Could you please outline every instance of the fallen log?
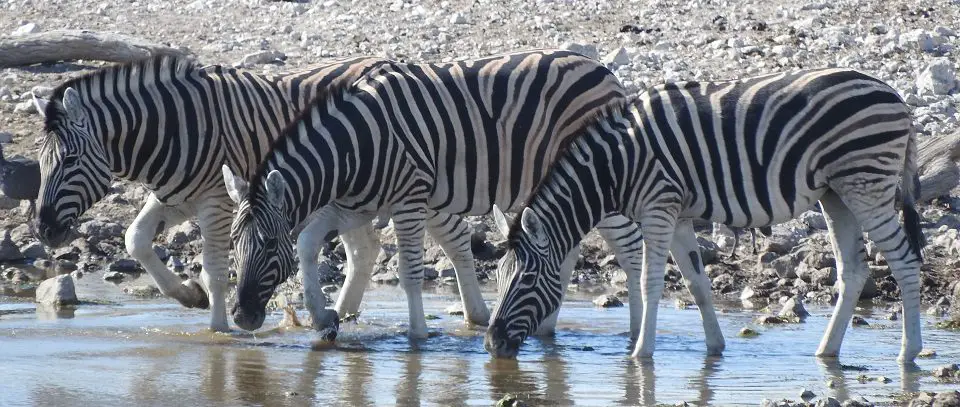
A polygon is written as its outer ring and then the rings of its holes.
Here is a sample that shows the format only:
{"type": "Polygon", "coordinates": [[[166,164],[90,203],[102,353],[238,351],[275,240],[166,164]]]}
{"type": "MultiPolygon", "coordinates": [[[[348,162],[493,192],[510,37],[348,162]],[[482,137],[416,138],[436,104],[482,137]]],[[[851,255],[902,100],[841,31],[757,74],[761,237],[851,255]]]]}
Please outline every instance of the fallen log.
{"type": "Polygon", "coordinates": [[[84,30],[53,30],[45,32],[15,36],[0,37],[0,68],[12,67],[51,62],[79,60],[94,60],[125,63],[157,55],[166,55],[179,56],[190,55],[189,51],[175,48],[122,34],[97,32],[84,30]]]}
{"type": "Polygon", "coordinates": [[[960,186],[960,149],[960,131],[948,135],[927,137],[919,142],[918,149],[918,172],[920,176],[920,193],[919,202],[926,202],[941,196],[949,195],[951,191],[960,186]]]}

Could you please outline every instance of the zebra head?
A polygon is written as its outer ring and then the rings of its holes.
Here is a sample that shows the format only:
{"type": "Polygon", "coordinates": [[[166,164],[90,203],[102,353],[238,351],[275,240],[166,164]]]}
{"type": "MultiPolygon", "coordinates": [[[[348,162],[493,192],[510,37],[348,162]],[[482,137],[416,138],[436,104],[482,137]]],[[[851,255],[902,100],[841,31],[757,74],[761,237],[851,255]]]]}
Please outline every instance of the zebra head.
{"type": "Polygon", "coordinates": [[[110,187],[111,173],[102,145],[95,135],[95,131],[78,92],[69,86],[62,93],[62,100],[46,100],[33,95],[33,101],[38,111],[45,120],[45,134],[38,158],[41,176],[35,224],[36,235],[43,244],[52,247],[59,247],[70,241],[79,218],[85,211],[105,196],[110,187]]]}
{"type": "Polygon", "coordinates": [[[249,331],[258,329],[264,321],[266,307],[275,290],[296,268],[294,244],[290,236],[291,227],[285,214],[286,206],[284,202],[287,185],[278,171],[270,171],[262,187],[250,193],[247,181],[235,176],[225,164],[222,169],[228,193],[233,201],[238,204],[237,213],[232,226],[231,235],[234,247],[235,267],[237,275],[237,300],[231,312],[235,323],[242,328],[249,331]]]}
{"type": "Polygon", "coordinates": [[[562,258],[550,248],[547,231],[539,216],[530,208],[525,208],[521,215],[518,230],[516,222],[512,228],[507,226],[507,219],[498,208],[494,206],[494,214],[501,232],[509,239],[509,249],[499,263],[497,271],[499,296],[497,305],[485,336],[484,347],[493,357],[512,358],[516,357],[520,346],[527,336],[536,331],[541,323],[550,315],[558,309],[563,287],[558,278],[560,265],[562,258]]]}

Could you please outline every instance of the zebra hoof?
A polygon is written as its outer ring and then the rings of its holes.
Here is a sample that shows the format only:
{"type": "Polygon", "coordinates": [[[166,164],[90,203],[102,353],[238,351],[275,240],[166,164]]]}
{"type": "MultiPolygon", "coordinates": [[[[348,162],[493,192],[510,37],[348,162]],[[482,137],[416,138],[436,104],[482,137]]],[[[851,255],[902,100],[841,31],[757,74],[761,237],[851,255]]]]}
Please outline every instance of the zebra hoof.
{"type": "Polygon", "coordinates": [[[339,328],[339,324],[340,320],[337,312],[330,309],[323,309],[312,315],[312,327],[318,332],[321,341],[333,341],[336,339],[339,328]]]}
{"type": "Polygon", "coordinates": [[[177,298],[178,301],[184,306],[188,308],[208,309],[210,305],[208,297],[206,293],[200,285],[194,280],[188,280],[182,283],[185,295],[184,298],[177,298]]]}

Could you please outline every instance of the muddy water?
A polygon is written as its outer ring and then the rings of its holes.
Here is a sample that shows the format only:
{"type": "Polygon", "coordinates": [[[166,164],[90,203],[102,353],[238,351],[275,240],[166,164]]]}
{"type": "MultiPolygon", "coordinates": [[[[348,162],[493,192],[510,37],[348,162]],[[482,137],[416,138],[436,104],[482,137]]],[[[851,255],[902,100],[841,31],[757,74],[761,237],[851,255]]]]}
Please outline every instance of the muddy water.
{"type": "MultiPolygon", "coordinates": [[[[367,292],[360,321],[343,325],[336,349],[311,350],[311,333],[301,328],[250,333],[213,334],[205,331],[207,312],[185,309],[167,299],[137,300],[94,278],[80,280],[79,297],[101,300],[59,316],[9,296],[0,298],[0,405],[89,406],[122,405],[194,406],[283,405],[491,405],[507,393],[515,393],[532,405],[639,405],[672,404],[685,401],[700,405],[756,405],[764,398],[798,398],[802,388],[841,399],[862,396],[873,402],[891,402],[898,392],[950,388],[933,380],[928,371],[937,366],[960,361],[960,334],[936,330],[925,321],[924,346],[937,350],[937,358],[918,360],[919,370],[902,371],[895,361],[900,335],[900,323],[883,321],[884,310],[862,310],[872,327],[848,329],[840,364],[821,364],[813,355],[828,319],[829,308],[810,308],[812,315],[805,324],[757,328],[761,336],[747,340],[736,335],[742,326],[751,326],[756,313],[731,307],[719,314],[728,349],[722,358],[705,358],[701,325],[696,308],[678,309],[673,300],[663,300],[654,362],[640,363],[628,359],[628,309],[594,309],[587,296],[573,295],[562,310],[558,335],[550,340],[529,340],[517,361],[493,361],[482,349],[482,331],[463,327],[461,320],[442,311],[457,299],[449,289],[436,289],[424,296],[427,312],[441,319],[428,321],[436,336],[416,343],[405,339],[406,306],[400,289],[385,286],[367,292]],[[890,383],[857,380],[859,375],[889,377],[890,383]]],[[[282,315],[274,313],[264,327],[277,327],[282,315]]]]}

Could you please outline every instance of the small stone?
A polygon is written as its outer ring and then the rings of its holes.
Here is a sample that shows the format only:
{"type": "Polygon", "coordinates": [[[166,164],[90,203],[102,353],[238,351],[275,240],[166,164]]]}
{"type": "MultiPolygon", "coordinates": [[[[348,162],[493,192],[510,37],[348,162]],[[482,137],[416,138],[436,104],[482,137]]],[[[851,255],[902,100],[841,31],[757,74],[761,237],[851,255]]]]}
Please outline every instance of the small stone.
{"type": "Polygon", "coordinates": [[[886,384],[891,382],[892,380],[889,378],[885,376],[879,376],[875,378],[875,382],[876,381],[886,384]]]}
{"type": "Polygon", "coordinates": [[[467,24],[468,20],[466,16],[462,13],[457,12],[459,13],[454,13],[450,18],[450,23],[453,24],[467,24]]]}
{"type": "Polygon", "coordinates": [[[112,271],[128,273],[135,273],[143,271],[139,263],[135,260],[131,259],[119,259],[110,264],[108,269],[112,271]]]}
{"type": "Polygon", "coordinates": [[[954,91],[957,87],[957,77],[955,69],[952,62],[947,58],[935,58],[917,78],[916,85],[921,94],[947,95],[954,91]]]}
{"type": "Polygon", "coordinates": [[[627,51],[623,46],[618,49],[612,51],[602,58],[600,61],[607,65],[618,66],[626,65],[630,63],[630,58],[627,51]]]}
{"type": "Polygon", "coordinates": [[[821,230],[826,230],[828,229],[826,221],[824,217],[821,213],[814,211],[808,211],[800,215],[800,221],[807,224],[809,226],[814,229],[821,230]]]}
{"type": "Polygon", "coordinates": [[[936,357],[937,354],[935,350],[930,349],[922,349],[920,353],[919,353],[917,357],[920,358],[932,358],[936,357]]]}
{"type": "Polygon", "coordinates": [[[593,304],[599,307],[605,308],[616,307],[620,307],[625,306],[620,299],[613,295],[603,295],[596,298],[593,302],[593,304]]]}
{"type": "Polygon", "coordinates": [[[35,302],[56,307],[67,305],[76,305],[78,301],[75,291],[74,281],[70,275],[62,275],[45,280],[37,287],[35,302]]]}
{"type": "Polygon", "coordinates": [[[855,326],[867,326],[869,325],[865,319],[859,316],[854,315],[852,319],[852,325],[855,326]]]}
{"type": "Polygon", "coordinates": [[[12,36],[18,36],[30,34],[35,33],[39,31],[39,27],[34,23],[29,23],[22,25],[12,32],[12,36]]]}
{"type": "Polygon", "coordinates": [[[768,315],[757,317],[756,322],[760,324],[765,325],[782,324],[788,322],[778,316],[768,315]]]}
{"type": "Polygon", "coordinates": [[[808,316],[810,315],[804,307],[802,300],[798,297],[792,297],[785,302],[781,311],[779,312],[778,317],[787,320],[801,322],[808,316]]]}
{"type": "Polygon", "coordinates": [[[371,277],[371,281],[383,284],[399,284],[399,277],[395,271],[384,271],[386,272],[377,273],[372,275],[371,277]]]}
{"type": "Polygon", "coordinates": [[[740,296],[741,301],[742,300],[749,300],[755,297],[756,293],[754,289],[748,286],[743,289],[743,290],[740,296]]]}
{"type": "Polygon", "coordinates": [[[940,366],[934,369],[932,373],[934,377],[941,378],[951,378],[960,370],[960,366],[956,364],[946,365],[940,366]]]}
{"type": "Polygon", "coordinates": [[[251,67],[257,65],[271,63],[278,61],[282,61],[286,59],[286,55],[282,52],[275,50],[264,50],[245,55],[242,60],[234,65],[238,67],[251,67]]]}
{"type": "Polygon", "coordinates": [[[747,338],[751,338],[759,336],[758,332],[750,328],[744,327],[739,331],[738,336],[747,338]]]}
{"type": "Polygon", "coordinates": [[[0,144],[4,144],[11,143],[13,140],[13,133],[8,132],[0,131],[0,144]]]}
{"type": "Polygon", "coordinates": [[[35,104],[29,100],[28,101],[24,101],[17,104],[14,109],[14,112],[30,115],[31,114],[36,114],[37,112],[35,104]]]}
{"type": "Polygon", "coordinates": [[[464,308],[462,302],[458,302],[451,305],[446,308],[445,311],[447,314],[456,316],[460,316],[464,315],[464,308]]]}
{"type": "Polygon", "coordinates": [[[527,407],[528,405],[527,403],[519,399],[517,395],[511,394],[506,394],[496,403],[496,407],[527,407]]]}
{"type": "Polygon", "coordinates": [[[135,297],[144,298],[152,298],[162,296],[159,288],[153,285],[146,285],[142,286],[127,287],[123,289],[124,292],[135,297]]]}
{"type": "Polygon", "coordinates": [[[812,391],[804,388],[801,392],[800,397],[805,400],[809,400],[815,398],[816,394],[812,391]]]}
{"type": "Polygon", "coordinates": [[[115,281],[113,282],[121,281],[125,278],[125,274],[123,273],[118,272],[114,271],[111,271],[104,273],[103,278],[106,281],[115,281]]]}
{"type": "MultiPolygon", "coordinates": [[[[841,407],[841,403],[837,399],[832,397],[827,398],[818,400],[814,407],[841,407]]],[[[833,385],[833,382],[831,380],[830,385],[833,385]]],[[[828,386],[831,387],[833,386],[828,386]]]]}
{"type": "Polygon", "coordinates": [[[335,285],[326,285],[322,287],[321,286],[321,291],[325,294],[330,294],[336,292],[339,288],[335,285]]]}

